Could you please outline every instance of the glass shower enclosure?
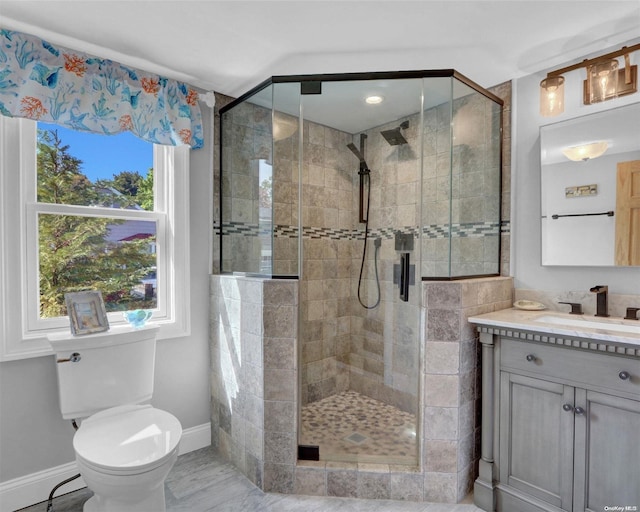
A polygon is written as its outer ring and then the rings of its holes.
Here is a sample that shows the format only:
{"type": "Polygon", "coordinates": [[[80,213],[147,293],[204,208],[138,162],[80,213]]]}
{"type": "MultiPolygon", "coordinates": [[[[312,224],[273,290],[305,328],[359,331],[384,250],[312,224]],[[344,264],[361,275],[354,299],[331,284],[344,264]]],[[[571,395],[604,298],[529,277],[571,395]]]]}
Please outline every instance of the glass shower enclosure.
{"type": "Polygon", "coordinates": [[[421,281],[500,275],[501,100],[453,70],[272,77],[221,110],[221,272],[299,281],[298,368],[297,396],[299,458],[417,465],[421,435],[421,389],[423,302],[421,281]]]}

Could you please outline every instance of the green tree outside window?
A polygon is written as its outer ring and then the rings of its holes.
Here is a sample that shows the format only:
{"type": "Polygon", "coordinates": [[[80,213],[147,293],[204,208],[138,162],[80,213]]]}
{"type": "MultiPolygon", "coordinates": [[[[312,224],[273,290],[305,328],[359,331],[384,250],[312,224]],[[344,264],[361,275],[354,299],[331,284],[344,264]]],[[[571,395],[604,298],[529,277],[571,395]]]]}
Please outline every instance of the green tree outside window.
{"type": "MultiPolygon", "coordinates": [[[[155,235],[135,236],[121,240],[111,240],[110,230],[128,221],[109,218],[56,214],[40,214],[38,218],[39,234],[39,256],[40,317],[53,317],[67,315],[64,299],[64,293],[93,289],[101,291],[108,311],[156,307],[156,298],[144,286],[143,279],[155,270],[156,256],[150,249],[155,241],[155,235]]],[[[139,208],[153,210],[153,173],[151,169],[146,177],[127,171],[115,174],[113,180],[92,182],[81,171],[82,161],[74,157],[59,138],[56,131],[39,131],[37,148],[38,202],[90,206],[111,206],[116,202],[120,208],[139,208]]]]}

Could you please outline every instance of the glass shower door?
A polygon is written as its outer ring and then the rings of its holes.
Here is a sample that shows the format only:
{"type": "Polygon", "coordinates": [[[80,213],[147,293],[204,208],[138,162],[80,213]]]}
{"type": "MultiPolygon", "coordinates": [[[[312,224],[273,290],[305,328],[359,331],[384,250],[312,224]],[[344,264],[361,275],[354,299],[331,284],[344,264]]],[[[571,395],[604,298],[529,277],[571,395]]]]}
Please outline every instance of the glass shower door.
{"type": "Polygon", "coordinates": [[[303,121],[302,174],[302,221],[303,237],[300,322],[300,415],[299,444],[318,447],[320,460],[349,461],[417,465],[417,445],[420,343],[420,247],[418,223],[420,216],[422,136],[422,79],[322,82],[321,94],[301,95],[303,121]],[[382,105],[369,105],[364,99],[376,92],[385,97],[382,105]]]}

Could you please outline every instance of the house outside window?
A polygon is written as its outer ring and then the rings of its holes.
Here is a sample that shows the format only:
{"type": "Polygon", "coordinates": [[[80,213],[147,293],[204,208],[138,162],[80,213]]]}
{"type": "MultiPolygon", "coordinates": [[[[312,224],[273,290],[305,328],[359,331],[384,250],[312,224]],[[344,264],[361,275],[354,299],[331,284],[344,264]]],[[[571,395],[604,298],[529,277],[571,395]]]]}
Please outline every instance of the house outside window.
{"type": "MultiPolygon", "coordinates": [[[[64,293],[92,289],[102,290],[110,326],[125,322],[121,312],[133,309],[153,309],[152,321],[161,325],[159,338],[186,335],[189,331],[188,304],[188,148],[152,145],[148,143],[150,168],[146,176],[115,168],[106,175],[93,175],[74,154],[74,147],[63,139],[66,130],[28,120],[0,117],[0,139],[2,154],[0,158],[1,209],[0,232],[0,310],[3,333],[2,359],[7,360],[42,355],[51,351],[45,335],[70,328],[64,304],[64,293]]],[[[96,140],[91,144],[113,143],[114,136],[86,134],[96,140]]]]}

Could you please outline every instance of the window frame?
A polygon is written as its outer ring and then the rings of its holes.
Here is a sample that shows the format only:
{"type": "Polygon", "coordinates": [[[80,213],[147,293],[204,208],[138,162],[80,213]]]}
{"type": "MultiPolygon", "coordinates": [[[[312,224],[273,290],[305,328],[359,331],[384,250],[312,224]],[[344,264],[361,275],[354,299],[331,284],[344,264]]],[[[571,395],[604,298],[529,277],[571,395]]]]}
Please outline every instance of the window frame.
{"type": "MultiPolygon", "coordinates": [[[[156,221],[157,241],[158,303],[150,322],[160,325],[158,339],[164,339],[190,335],[189,202],[189,147],[154,145],[154,212],[109,208],[36,203],[37,179],[37,122],[25,119],[8,118],[0,114],[0,284],[0,361],[14,360],[53,354],[46,334],[69,331],[69,317],[42,319],[39,314],[38,214],[52,213],[125,219],[156,221]]],[[[111,312],[108,316],[110,326],[126,323],[120,312],[111,312]]]]}

